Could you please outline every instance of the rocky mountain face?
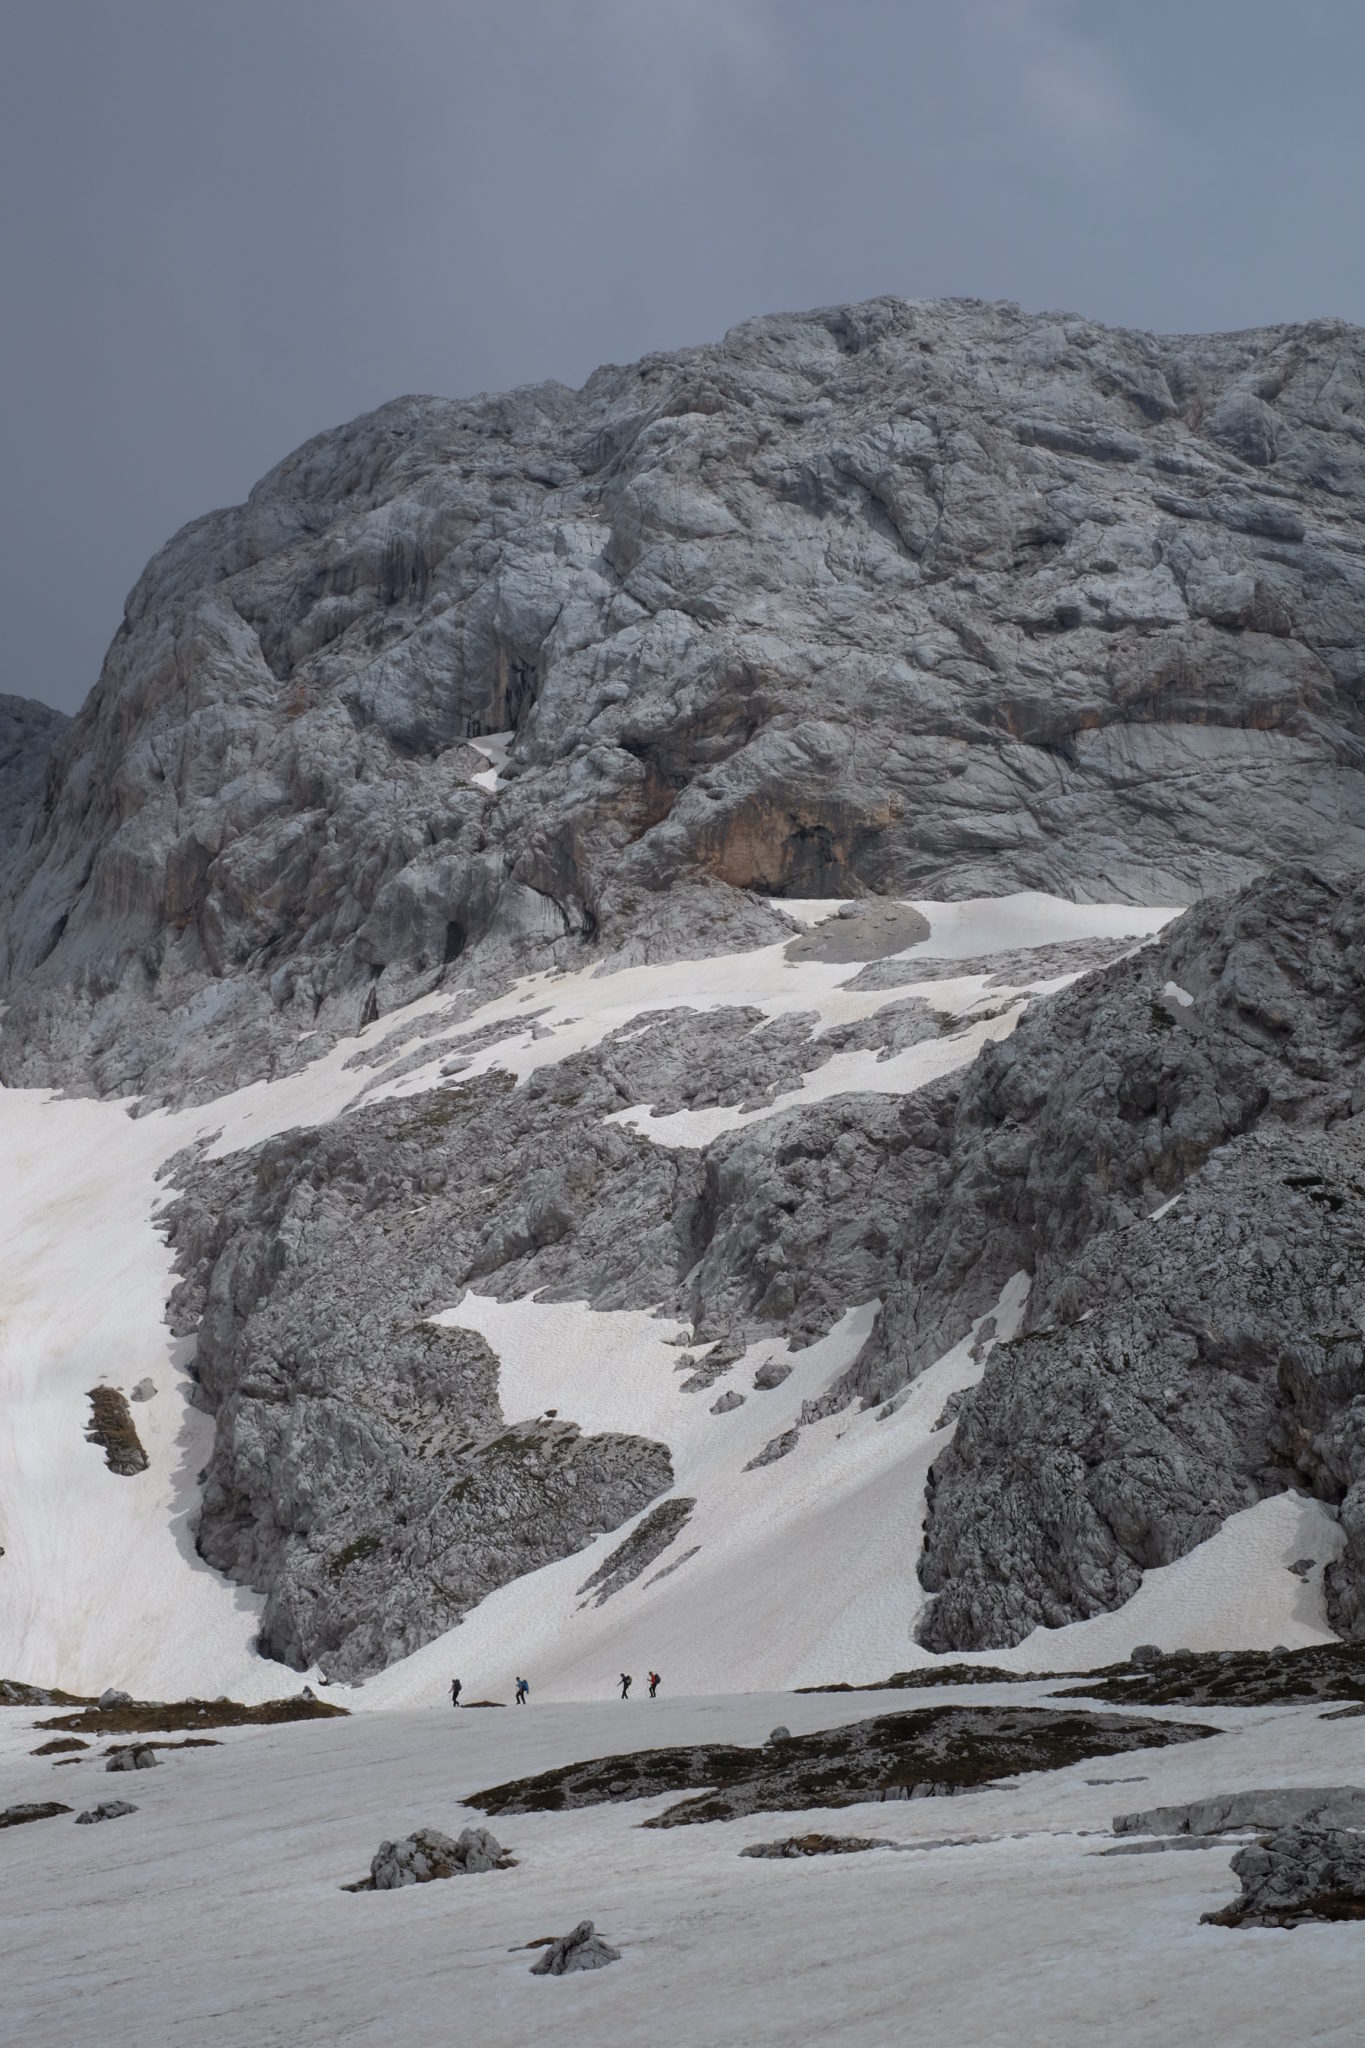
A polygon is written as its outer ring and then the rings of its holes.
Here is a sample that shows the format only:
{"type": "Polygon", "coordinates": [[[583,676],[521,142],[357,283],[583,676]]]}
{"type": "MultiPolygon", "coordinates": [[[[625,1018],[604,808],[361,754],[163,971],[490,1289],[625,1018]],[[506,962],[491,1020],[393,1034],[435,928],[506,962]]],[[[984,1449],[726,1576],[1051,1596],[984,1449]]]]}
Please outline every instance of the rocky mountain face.
{"type": "Polygon", "coordinates": [[[200,1383],[219,1420],[199,1539],[206,1557],[269,1593],[264,1640],[293,1661],[358,1675],[436,1633],[484,1591],[530,1566],[530,1550],[483,1549],[505,1471],[532,1491],[514,1497],[544,1561],[640,1509],[672,1480],[665,1447],[634,1439],[568,1441],[554,1420],[506,1436],[483,1340],[422,1320],[465,1290],[669,1312],[691,1324],[697,1398],[750,1386],[745,1350],[766,1335],[812,1341],[851,1303],[881,1296],[879,1322],[852,1369],[768,1448],[790,1454],[805,1422],[855,1402],[884,1405],[990,1310],[1012,1272],[1034,1275],[1024,1332],[994,1347],[932,1472],[921,1579],[933,1594],[920,1639],[938,1652],[996,1646],[1122,1605],[1148,1568],[1182,1557],[1238,1509],[1293,1486],[1333,1506],[1347,1543],[1325,1578],[1329,1616],[1343,1635],[1365,1641],[1365,930],[1365,881],[1338,882],[1301,866],[1189,911],[1162,940],[1033,1003],[1013,1034],[957,1073],[903,1097],[857,1093],[783,1111],[696,1149],[669,1146],[607,1121],[627,1103],[688,1088],[726,1042],[746,1048],[745,1091],[761,1080],[764,1046],[747,1013],[675,1013],[513,1084],[511,1076],[353,1110],[340,1122],[184,1170],[171,1229],[182,1273],[175,1322],[197,1333],[200,1383]],[[551,1482],[555,1454],[580,1468],[573,1497],[551,1482]]]}
{"type": "Polygon", "coordinates": [[[172,1326],[197,1338],[197,1397],[216,1419],[197,1539],[207,1561],[266,1595],[260,1647],[294,1665],[361,1677],[445,1630],[491,1591],[650,1511],[589,1588],[605,1600],[676,1541],[690,1514],[665,1442],[509,1410],[485,1339],[429,1320],[465,1291],[669,1313],[690,1331],[684,1390],[717,1412],[771,1400],[774,1434],[754,1466],[790,1455],[803,1428],[854,1403],[886,1409],[1026,1272],[1033,1284],[1021,1334],[991,1347],[932,1468],[921,1570],[926,1648],[979,1649],[1113,1608],[1237,1509],[1292,1486],[1331,1506],[1345,1541],[1325,1580],[1332,1626],[1365,1640],[1365,1079],[1365,527],[1365,336],[1338,323],[1166,340],[981,303],[876,303],[745,324],[721,343],[495,399],[405,399],[297,451],[237,507],[187,527],[143,574],[92,697],[74,722],[0,699],[2,1081],[198,1100],[304,1065],[359,1028],[439,990],[450,1031],[519,973],[785,949],[789,963],[833,962],[874,1009],[842,1023],[749,1001],[651,1010],[526,1072],[460,1072],[515,1027],[479,1020],[419,1094],[388,1100],[398,1054],[363,1051],[348,1113],[228,1157],[182,1156],[165,1220],[179,1271],[172,1326]],[[935,962],[933,924],[907,905],[1028,888],[1081,901],[1195,905],[1151,945],[1103,937],[935,962]],[[882,1311],[857,1361],[817,1400],[782,1411],[783,1367],[745,1362],[762,1338],[807,1345],[873,1299],[882,1311]],[[844,1054],[894,1058],[919,1045],[943,1054],[926,1086],[778,1102],[844,1054]],[[971,1018],[1013,1020],[1030,990],[1079,974],[972,1061],[933,988],[991,975],[971,1018]],[[630,1123],[637,1111],[764,1110],[706,1142],[674,1142],[630,1123]],[[862,914],[805,932],[780,904],[843,897],[862,914]]]}
{"type": "Polygon", "coordinates": [[[1154,338],[1000,304],[880,302],[746,323],[717,344],[601,370],[576,394],[554,384],[464,403],[410,397],[304,445],[236,507],[182,530],[138,582],[91,699],[69,728],[33,712],[3,846],[4,1080],[210,1096],[231,1080],[276,1071],[439,982],[456,988],[598,948],[683,956],[777,935],[768,895],[966,895],[1029,886],[1090,898],[1185,902],[1295,854],[1358,858],[1362,841],[1362,335],[1333,321],[1219,337],[1154,338]],[[511,734],[500,773],[469,741],[511,734]]]}

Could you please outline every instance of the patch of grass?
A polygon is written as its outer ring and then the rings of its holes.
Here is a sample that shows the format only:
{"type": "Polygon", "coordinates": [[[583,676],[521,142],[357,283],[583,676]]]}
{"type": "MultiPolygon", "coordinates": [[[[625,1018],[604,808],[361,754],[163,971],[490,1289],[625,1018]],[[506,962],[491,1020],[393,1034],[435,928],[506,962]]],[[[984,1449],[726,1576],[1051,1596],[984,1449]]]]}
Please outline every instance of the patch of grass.
{"type": "Polygon", "coordinates": [[[149,1461],[136,1430],[129,1405],[123,1394],[109,1387],[99,1386],[89,1390],[88,1397],[92,1405],[92,1418],[86,1439],[104,1448],[107,1467],[120,1476],[133,1476],[147,1469],[149,1461]]]}
{"type": "Polygon", "coordinates": [[[120,1734],[246,1726],[264,1726],[346,1716],[347,1709],[317,1700],[297,1697],[265,1701],[251,1706],[225,1699],[213,1701],[189,1700],[171,1703],[143,1702],[102,1710],[92,1704],[77,1714],[69,1714],[36,1723],[37,1729],[100,1734],[120,1734]]]}
{"type": "Polygon", "coordinates": [[[1041,1708],[939,1706],[878,1717],[802,1736],[778,1738],[755,1748],[716,1744],[637,1752],[578,1763],[467,1795],[466,1803],[493,1814],[553,1811],[692,1790],[694,1795],[642,1824],[651,1828],[730,1819],[753,1812],[834,1808],[863,1802],[963,1792],[1018,1773],[1060,1769],[1083,1759],[1203,1739],[1218,1731],[1181,1723],[1041,1708]]]}
{"type": "Polygon", "coordinates": [[[26,1803],[0,1810],[0,1830],[13,1827],[72,1812],[72,1808],[60,1802],[47,1801],[26,1803]]]}
{"type": "Polygon", "coordinates": [[[969,1666],[959,1663],[925,1667],[914,1671],[896,1673],[883,1680],[861,1685],[838,1682],[793,1688],[797,1694],[872,1692],[878,1690],[932,1688],[953,1685],[1029,1683],[1049,1675],[1045,1674],[1022,1673],[991,1666],[969,1666]]]}
{"type": "Polygon", "coordinates": [[[41,1745],[30,1753],[36,1756],[45,1756],[67,1752],[86,1751],[90,1745],[76,1737],[66,1738],[56,1738],[41,1745]]]}
{"type": "MultiPolygon", "coordinates": [[[[217,1738],[207,1737],[188,1737],[178,1741],[170,1740],[154,1740],[130,1745],[138,1749],[163,1750],[180,1750],[198,1747],[223,1746],[217,1738]]],[[[129,1745],[115,1745],[104,1754],[115,1754],[129,1745]]]]}

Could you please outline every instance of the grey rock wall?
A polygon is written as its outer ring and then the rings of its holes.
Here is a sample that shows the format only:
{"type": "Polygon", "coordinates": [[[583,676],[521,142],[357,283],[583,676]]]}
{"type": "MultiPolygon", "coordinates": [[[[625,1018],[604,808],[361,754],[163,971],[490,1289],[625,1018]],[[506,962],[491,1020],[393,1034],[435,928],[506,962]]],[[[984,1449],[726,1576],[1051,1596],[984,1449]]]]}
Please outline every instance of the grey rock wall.
{"type": "Polygon", "coordinates": [[[1036,1008],[1007,1045],[990,1049],[966,1076],[956,1109],[940,1218],[924,1240],[907,1246],[900,1281],[851,1383],[873,1399],[925,1363],[1014,1266],[1035,1274],[1024,1334],[991,1352],[980,1385],[962,1398],[953,1443],[934,1464],[921,1579],[935,1595],[919,1634],[939,1651],[1000,1644],[1122,1604],[1151,1565],[1167,1564],[1215,1532],[1225,1516],[1287,1486],[1309,1491],[1339,1512],[1347,1548],[1324,1574],[1329,1616],[1346,1636],[1365,1634],[1365,1430],[1365,1266],[1365,1093],[1358,1082],[1365,1041],[1365,882],[1339,885],[1299,868],[1188,914],[1165,943],[1036,1008]],[[1187,1006],[1163,993],[1173,980],[1193,999],[1187,1006]]]}

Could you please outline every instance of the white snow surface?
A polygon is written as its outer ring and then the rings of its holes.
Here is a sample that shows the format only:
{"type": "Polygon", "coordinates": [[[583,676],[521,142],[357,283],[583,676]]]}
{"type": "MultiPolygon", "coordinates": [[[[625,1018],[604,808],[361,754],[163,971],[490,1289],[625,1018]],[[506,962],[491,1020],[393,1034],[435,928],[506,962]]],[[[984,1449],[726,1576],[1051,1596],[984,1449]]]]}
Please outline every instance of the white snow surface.
{"type": "Polygon", "coordinates": [[[1358,1925],[1315,1924],[1286,1933],[1201,1926],[1200,1916],[1236,1896],[1231,1840],[1209,1850],[1104,1857],[1114,1814],[1254,1787],[1357,1784],[1365,1767],[1365,1720],[1325,1721],[1315,1706],[1147,1712],[1218,1729],[1212,1738],[1019,1776],[964,1799],[865,1804],[658,1830],[639,1825],[678,1796],[491,1819],[516,1868],[388,1893],[348,1895],[380,1843],[429,1824],[452,1834],[487,1817],[461,1802],[478,1789],[575,1760],[681,1741],[759,1744],[777,1722],[798,1733],[918,1706],[1045,1703],[1043,1686],[819,1697],[766,1692],[452,1713],[447,1704],[286,1727],[221,1731],[221,1747],[165,1752],[162,1769],[108,1778],[95,1750],[63,1768],[28,1753],[40,1740],[33,1711],[0,1710],[0,1775],[5,1801],[59,1798],[77,1809],[112,1795],[132,1797],[136,1814],[89,1828],[66,1816],[0,1832],[4,2037],[32,2048],[375,2048],[460,2040],[507,2048],[543,2040],[570,2048],[652,2048],[673,2040],[705,2048],[794,2048],[794,2044],[1055,2048],[1166,2048],[1193,2041],[1205,2048],[1355,2048],[1360,2040],[1358,1925]],[[622,1952],[618,1965],[564,1980],[532,1977],[530,1942],[587,1918],[622,1952]],[[772,1861],[740,1857],[742,1845],[815,1828],[917,1846],[919,1851],[772,1861]]]}
{"type": "MultiPolygon", "coordinates": [[[[745,1003],[770,1016],[816,1010],[823,1029],[903,999],[904,990],[848,991],[858,965],[787,960],[781,944],[742,954],[603,972],[531,976],[464,1018],[439,993],[333,1047],[299,1072],[188,1110],[131,1115],[127,1106],[0,1089],[0,1137],[7,1165],[0,1216],[0,1674],[85,1691],[116,1683],[147,1697],[225,1690],[253,1699],[279,1690],[285,1674],[252,1651],[259,1600],[207,1570],[193,1552],[193,1517],[212,1424],[188,1405],[187,1347],[173,1345],[163,1319],[173,1270],[153,1216],[175,1193],[157,1174],[182,1147],[203,1143],[218,1157],[370,1100],[431,1090],[463,1035],[502,1019],[513,1034],[472,1054],[461,1081],[498,1066],[522,1077],[659,1008],[745,1003]],[[151,1469],[118,1478],[86,1437],[89,1389],[103,1382],[128,1392],[146,1375],[160,1391],[133,1411],[151,1469]],[[429,1052],[411,1074],[400,1071],[408,1055],[429,1052]]],[[[916,1575],[926,1470],[947,1437],[934,1429],[948,1395],[977,1377],[968,1338],[901,1395],[888,1419],[853,1408],[802,1430],[792,1453],[752,1472],[743,1467],[857,1356],[878,1304],[855,1302],[821,1343],[789,1354],[778,1339],[755,1346],[706,1392],[682,1393],[677,1325],[643,1313],[596,1313],[581,1303],[501,1302],[469,1293],[442,1317],[482,1331],[500,1357],[503,1413],[513,1422],[553,1408],[585,1429],[638,1431],[669,1443],[679,1493],[698,1503],[683,1531],[638,1580],[597,1606],[578,1590],[631,1529],[601,1535],[585,1551],[494,1593],[455,1630],[353,1694],[376,1709],[425,1699],[454,1659],[468,1682],[502,1688],[525,1669],[541,1698],[592,1699],[615,1669],[659,1668],[689,1692],[873,1679],[927,1660],[910,1638],[923,1597],[916,1575]],[[793,1370],[778,1389],[753,1388],[756,1367],[780,1354],[793,1370]],[[733,1388],[744,1405],[713,1416],[713,1401],[733,1388]]],[[[1319,1572],[1302,1581],[1284,1570],[1298,1556],[1329,1556],[1337,1532],[1314,1505],[1286,1497],[1237,1516],[1201,1551],[1148,1578],[1128,1608],[989,1656],[1022,1668],[1082,1668],[1152,1639],[1172,1647],[1326,1640],[1319,1572]]],[[[948,960],[1089,935],[1147,937],[1175,913],[1020,897],[952,905],[918,903],[932,930],[919,949],[948,960]]],[[[972,1022],[988,977],[975,974],[913,988],[964,1017],[963,1032],[878,1063],[874,1053],[836,1056],[789,1100],[855,1087],[909,1090],[1014,1022],[1019,1007],[972,1022]]],[[[729,1111],[648,1120],[645,1105],[630,1114],[654,1137],[698,1143],[736,1119],[729,1111]]],[[[1027,1282],[1019,1275],[998,1308],[1002,1332],[1018,1321],[1027,1282]]],[[[781,905],[811,923],[838,904],[781,905]]]]}
{"type": "Polygon", "coordinates": [[[501,777],[507,763],[508,754],[516,736],[515,731],[510,730],[502,733],[487,735],[466,742],[471,748],[484,756],[491,764],[487,770],[477,772],[469,778],[473,784],[492,792],[504,786],[501,777]]]}

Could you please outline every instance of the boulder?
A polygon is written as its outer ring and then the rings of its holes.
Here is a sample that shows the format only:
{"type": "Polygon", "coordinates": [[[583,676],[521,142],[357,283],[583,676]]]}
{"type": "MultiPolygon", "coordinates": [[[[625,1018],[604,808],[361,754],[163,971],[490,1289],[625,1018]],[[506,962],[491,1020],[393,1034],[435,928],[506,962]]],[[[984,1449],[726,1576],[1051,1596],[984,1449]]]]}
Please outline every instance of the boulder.
{"type": "Polygon", "coordinates": [[[138,1809],[134,1804],[123,1800],[103,1801],[94,1808],[82,1812],[76,1816],[77,1824],[93,1824],[135,1813],[138,1809]]]}
{"type": "Polygon", "coordinates": [[[568,1933],[549,1944],[540,1959],[532,1966],[531,1973],[539,1975],[559,1975],[588,1970],[595,1970],[621,1959],[621,1952],[596,1934],[593,1921],[584,1920],[568,1933]]]}
{"type": "Polygon", "coordinates": [[[107,1771],[124,1771],[141,1770],[157,1767],[159,1760],[151,1744],[134,1744],[115,1749],[108,1757],[105,1767],[107,1771]]]}
{"type": "Polygon", "coordinates": [[[456,1840],[436,1829],[423,1827],[399,1841],[384,1841],[372,1860],[369,1880],[352,1889],[385,1890],[511,1867],[513,1860],[489,1831],[481,1828],[465,1828],[456,1840]]]}

